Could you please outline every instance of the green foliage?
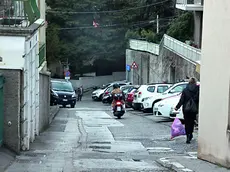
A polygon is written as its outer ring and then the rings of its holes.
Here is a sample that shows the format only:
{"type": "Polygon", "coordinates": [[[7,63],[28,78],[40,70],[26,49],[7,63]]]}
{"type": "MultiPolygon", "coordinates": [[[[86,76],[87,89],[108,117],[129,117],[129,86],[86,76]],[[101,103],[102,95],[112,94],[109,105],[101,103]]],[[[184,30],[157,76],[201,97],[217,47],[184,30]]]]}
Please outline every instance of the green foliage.
{"type": "Polygon", "coordinates": [[[167,31],[167,34],[170,36],[183,42],[187,40],[189,40],[193,38],[194,28],[194,21],[193,14],[194,13],[188,12],[181,14],[180,17],[176,19],[172,22],[170,27],[167,31]]]}
{"type": "MultiPolygon", "coordinates": [[[[136,39],[143,38],[149,41],[158,42],[159,36],[154,33],[156,29],[156,22],[152,23],[148,22],[156,19],[157,13],[162,18],[169,17],[174,15],[174,4],[172,0],[153,6],[147,6],[160,1],[158,0],[118,0],[114,1],[108,0],[86,0],[82,1],[76,0],[50,0],[46,0],[47,4],[53,11],[76,12],[80,12],[95,11],[95,13],[84,14],[80,13],[75,14],[58,12],[48,12],[47,15],[48,24],[47,35],[47,44],[50,49],[47,52],[47,56],[50,64],[54,58],[64,62],[68,58],[71,65],[72,73],[80,72],[89,64],[84,63],[93,59],[97,61],[100,59],[108,59],[107,61],[119,59],[124,59],[127,40],[132,37],[136,39]],[[98,24],[102,27],[94,28],[93,23],[94,18],[98,24]],[[139,6],[146,6],[145,8],[140,8],[132,10],[125,10],[128,9],[137,7],[139,6]],[[103,13],[98,13],[98,11],[111,11],[115,10],[115,12],[103,13]],[[116,10],[124,10],[117,13],[116,10]],[[70,28],[68,29],[59,29],[61,28],[70,28]],[[111,27],[108,25],[114,25],[111,27]]],[[[165,24],[169,23],[169,20],[161,20],[159,24],[163,26],[159,28],[162,36],[166,29],[165,24]]]]}

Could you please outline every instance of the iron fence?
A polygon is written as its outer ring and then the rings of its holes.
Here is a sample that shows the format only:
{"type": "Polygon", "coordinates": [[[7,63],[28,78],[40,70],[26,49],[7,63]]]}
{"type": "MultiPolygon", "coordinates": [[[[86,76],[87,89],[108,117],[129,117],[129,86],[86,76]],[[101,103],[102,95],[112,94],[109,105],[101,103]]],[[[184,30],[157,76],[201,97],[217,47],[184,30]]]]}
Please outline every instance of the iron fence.
{"type": "Polygon", "coordinates": [[[1,0],[0,3],[0,24],[1,26],[20,27],[27,27],[33,23],[34,23],[36,19],[40,18],[40,13],[36,3],[36,0],[26,0],[28,1],[20,0],[1,0]]]}

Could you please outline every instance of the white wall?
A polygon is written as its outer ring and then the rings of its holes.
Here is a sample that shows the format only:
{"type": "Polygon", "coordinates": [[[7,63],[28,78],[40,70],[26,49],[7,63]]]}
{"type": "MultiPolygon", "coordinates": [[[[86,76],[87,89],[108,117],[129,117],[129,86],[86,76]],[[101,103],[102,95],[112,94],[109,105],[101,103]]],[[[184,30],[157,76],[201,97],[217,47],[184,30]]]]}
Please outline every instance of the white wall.
{"type": "MultiPolygon", "coordinates": [[[[96,86],[103,86],[101,85],[109,83],[111,82],[125,80],[125,72],[114,72],[113,75],[100,76],[92,77],[80,77],[79,80],[70,80],[70,81],[72,84],[74,88],[80,87],[82,85],[85,89],[90,88],[96,86]]],[[[53,79],[56,80],[64,80],[62,79],[53,79]]]]}
{"type": "Polygon", "coordinates": [[[230,66],[229,68],[230,60],[230,23],[230,0],[206,0],[204,4],[203,36],[201,66],[201,90],[200,94],[199,137],[198,146],[199,144],[198,154],[199,158],[203,159],[229,167],[230,167],[230,134],[228,120],[229,122],[229,103],[230,105],[229,96],[229,92],[230,66]]]}
{"type": "Polygon", "coordinates": [[[0,36],[0,57],[4,58],[2,62],[0,62],[0,68],[21,69],[22,69],[24,65],[24,60],[23,56],[25,53],[25,37],[7,36],[0,36]]]}

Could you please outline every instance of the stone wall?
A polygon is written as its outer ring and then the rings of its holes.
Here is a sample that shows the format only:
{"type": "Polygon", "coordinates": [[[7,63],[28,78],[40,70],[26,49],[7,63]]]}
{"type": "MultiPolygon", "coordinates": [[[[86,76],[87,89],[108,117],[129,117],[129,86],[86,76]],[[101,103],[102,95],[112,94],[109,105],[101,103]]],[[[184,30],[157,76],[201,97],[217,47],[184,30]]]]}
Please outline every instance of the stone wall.
{"type": "Polygon", "coordinates": [[[159,56],[150,53],[134,50],[127,49],[126,52],[126,63],[127,65],[131,65],[134,60],[138,65],[138,69],[131,69],[131,71],[127,73],[127,80],[135,84],[158,83],[166,81],[172,83],[173,83],[186,78],[187,77],[195,76],[199,81],[200,77],[199,75],[196,71],[196,65],[188,61],[167,49],[163,47],[159,56]]]}
{"type": "Polygon", "coordinates": [[[3,86],[4,96],[4,138],[3,142],[6,147],[15,152],[18,153],[20,152],[20,118],[21,108],[22,104],[19,102],[21,102],[23,98],[22,89],[22,71],[20,70],[0,69],[0,73],[2,73],[5,79],[4,88],[3,86]],[[10,124],[12,125],[8,125],[8,122],[12,123],[10,124]]]}
{"type": "Polygon", "coordinates": [[[40,71],[39,78],[39,132],[41,132],[49,125],[50,115],[50,73],[46,73],[42,72],[42,74],[40,71]]]}

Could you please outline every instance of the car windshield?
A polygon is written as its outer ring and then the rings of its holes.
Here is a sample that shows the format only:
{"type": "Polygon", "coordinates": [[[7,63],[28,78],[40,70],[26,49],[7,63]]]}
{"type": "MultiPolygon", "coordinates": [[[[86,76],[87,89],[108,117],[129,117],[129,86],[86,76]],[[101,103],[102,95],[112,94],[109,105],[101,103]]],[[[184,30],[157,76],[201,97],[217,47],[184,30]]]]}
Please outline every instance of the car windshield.
{"type": "Polygon", "coordinates": [[[55,91],[60,91],[73,92],[74,91],[71,83],[65,82],[52,82],[52,89],[55,91]]]}
{"type": "Polygon", "coordinates": [[[100,88],[103,89],[107,88],[110,84],[105,84],[107,85],[104,85],[100,88]]]}

